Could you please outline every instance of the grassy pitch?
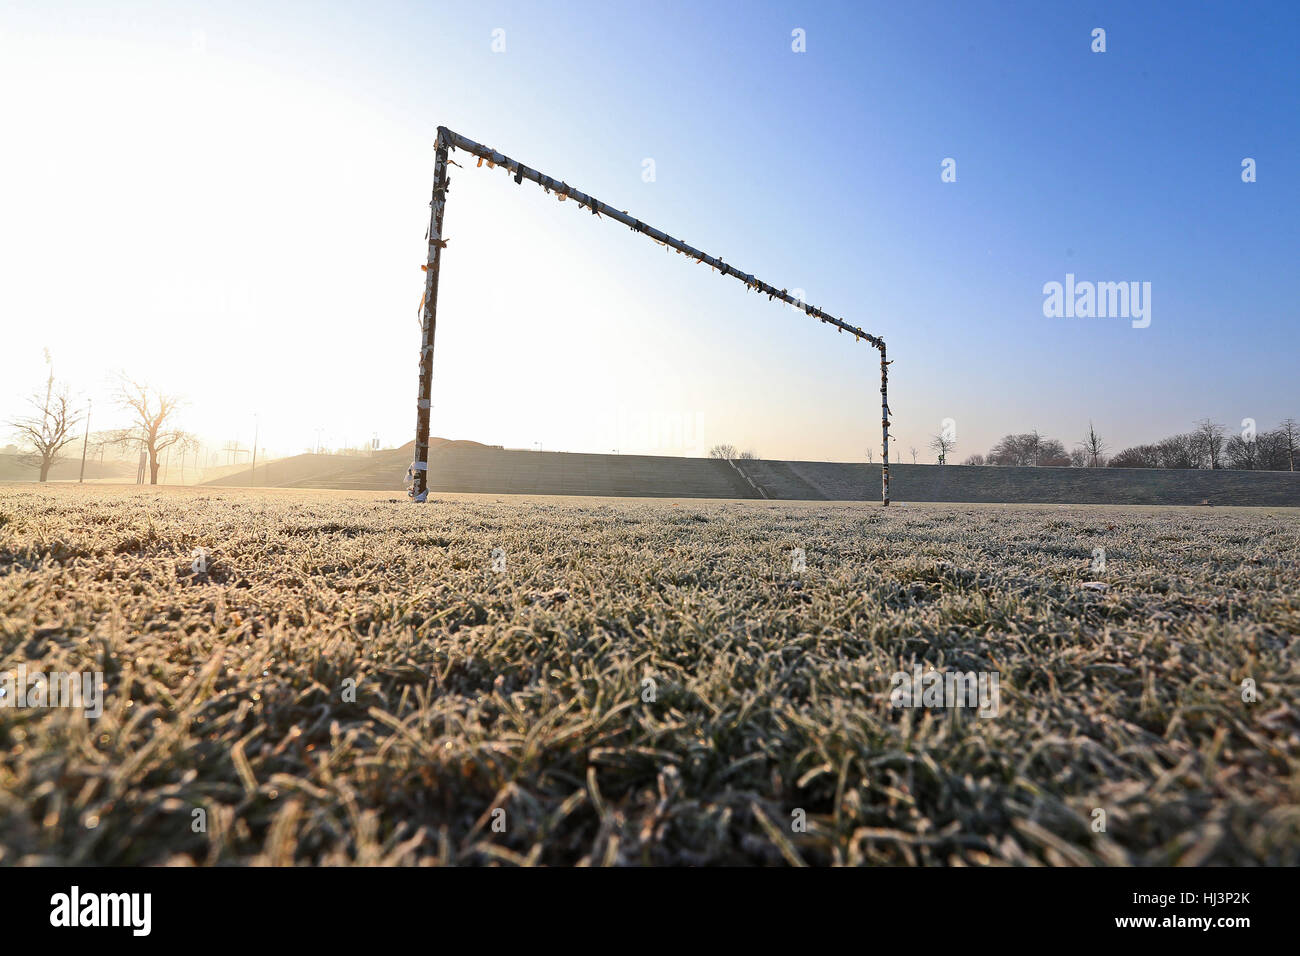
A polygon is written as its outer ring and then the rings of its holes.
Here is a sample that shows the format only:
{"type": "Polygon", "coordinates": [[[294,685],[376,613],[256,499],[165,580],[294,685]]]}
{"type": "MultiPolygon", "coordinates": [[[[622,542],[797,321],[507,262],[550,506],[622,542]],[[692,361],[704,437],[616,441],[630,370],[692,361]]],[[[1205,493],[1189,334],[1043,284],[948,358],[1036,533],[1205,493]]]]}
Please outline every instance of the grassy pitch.
{"type": "Polygon", "coordinates": [[[421,508],[385,494],[214,491],[0,486],[0,672],[103,673],[103,715],[70,708],[0,705],[0,865],[21,863],[1106,864],[1300,864],[1300,514],[1296,510],[1055,506],[905,505],[440,496],[421,508]],[[998,675],[996,717],[946,704],[896,707],[895,674],[914,675],[920,671],[998,675]]]}

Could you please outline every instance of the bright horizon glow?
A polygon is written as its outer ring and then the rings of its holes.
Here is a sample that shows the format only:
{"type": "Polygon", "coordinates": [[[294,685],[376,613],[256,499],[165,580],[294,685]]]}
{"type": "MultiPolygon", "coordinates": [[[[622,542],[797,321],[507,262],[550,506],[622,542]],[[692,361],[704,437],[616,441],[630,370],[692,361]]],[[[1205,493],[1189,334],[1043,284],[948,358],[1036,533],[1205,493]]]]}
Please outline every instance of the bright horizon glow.
{"type": "MultiPolygon", "coordinates": [[[[541,9],[503,4],[230,6],[140,4],[109,15],[90,4],[28,4],[0,12],[3,219],[0,223],[0,420],[44,382],[43,346],[75,394],[94,399],[94,430],[126,423],[111,406],[111,377],[118,368],[189,400],[179,424],[214,445],[235,439],[285,456],[315,445],[405,444],[414,437],[419,302],[435,128],[443,124],[585,191],[884,338],[890,350],[894,448],[902,462],[934,460],[925,444],[947,416],[958,421],[957,461],[1032,426],[1073,446],[1093,420],[1114,451],[1216,419],[1234,431],[1246,416],[1268,429],[1297,408],[1294,261],[1299,250],[1295,46],[1300,16],[1285,5],[1188,12],[1178,5],[1079,13],[995,4],[913,8],[761,5],[541,9]],[[1071,272],[1086,280],[1153,282],[1153,325],[1137,331],[1122,320],[1044,319],[1041,286],[1071,272]],[[1089,52],[1090,29],[1108,28],[1108,53],[1089,52]],[[940,160],[957,158],[958,182],[940,183],[940,160]],[[1259,182],[1239,181],[1243,156],[1257,159],[1259,182]],[[808,53],[790,52],[792,28],[807,29],[808,53]],[[506,52],[490,50],[494,28],[506,30],[506,52]],[[656,160],[656,182],[641,180],[645,157],[656,160]]],[[[629,232],[455,153],[447,217],[434,376],[433,435],[517,448],[700,456],[719,441],[782,459],[880,460],[877,352],[629,232]]]]}

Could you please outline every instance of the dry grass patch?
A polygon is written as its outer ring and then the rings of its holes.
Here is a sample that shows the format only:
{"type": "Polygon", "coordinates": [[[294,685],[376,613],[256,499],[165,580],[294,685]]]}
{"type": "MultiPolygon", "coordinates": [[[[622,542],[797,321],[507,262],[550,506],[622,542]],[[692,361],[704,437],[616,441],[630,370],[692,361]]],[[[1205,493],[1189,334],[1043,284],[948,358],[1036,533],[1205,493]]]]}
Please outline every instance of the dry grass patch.
{"type": "Polygon", "coordinates": [[[722,863],[1053,864],[1300,863],[1300,667],[1300,522],[1295,511],[1079,507],[879,506],[443,496],[421,508],[385,495],[0,486],[0,670],[103,671],[104,715],[91,721],[75,710],[0,708],[0,863],[722,863]],[[945,670],[998,672],[1002,696],[998,717],[890,706],[890,675],[919,663],[945,670]],[[1260,700],[1243,703],[1241,682],[1254,679],[1260,700]],[[791,549],[804,548],[807,570],[791,571],[791,549]],[[195,548],[206,549],[207,573],[191,570],[195,548]],[[1106,572],[1093,572],[1094,548],[1106,549],[1106,572]]]}

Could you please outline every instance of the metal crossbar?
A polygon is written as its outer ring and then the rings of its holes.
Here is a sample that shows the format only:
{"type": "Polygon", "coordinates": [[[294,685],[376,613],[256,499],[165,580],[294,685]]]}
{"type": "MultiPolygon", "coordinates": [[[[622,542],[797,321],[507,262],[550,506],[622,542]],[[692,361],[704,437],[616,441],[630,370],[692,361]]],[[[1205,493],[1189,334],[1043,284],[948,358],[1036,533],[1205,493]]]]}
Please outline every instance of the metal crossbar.
{"type": "Polygon", "coordinates": [[[512,175],[517,184],[529,179],[563,200],[571,200],[595,215],[611,218],[656,241],[745,284],[748,288],[792,305],[809,316],[848,332],[878,349],[880,356],[882,415],[882,494],[884,506],[889,505],[889,410],[887,392],[888,364],[884,340],[844,321],[748,274],[572,187],[444,127],[438,127],[429,232],[424,296],[421,308],[421,343],[415,457],[408,474],[410,496],[417,502],[426,501],[432,383],[432,366],[436,325],[438,283],[441,254],[447,243],[442,234],[448,185],[449,150],[461,149],[493,168],[500,166],[512,175]]]}

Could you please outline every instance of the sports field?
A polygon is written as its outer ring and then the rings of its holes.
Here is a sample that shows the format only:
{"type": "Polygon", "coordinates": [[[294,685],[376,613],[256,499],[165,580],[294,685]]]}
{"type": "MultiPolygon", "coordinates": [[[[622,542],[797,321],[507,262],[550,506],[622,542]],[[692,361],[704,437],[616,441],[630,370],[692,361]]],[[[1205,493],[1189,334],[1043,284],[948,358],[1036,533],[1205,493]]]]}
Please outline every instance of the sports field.
{"type": "Polygon", "coordinates": [[[0,485],[0,673],[103,674],[102,715],[70,707],[0,705],[0,863],[897,864],[1300,864],[1300,663],[1300,511],[1292,509],[860,504],[435,495],[421,508],[392,494],[0,485]],[[951,676],[968,675],[981,694],[953,700],[951,676]],[[900,675],[923,684],[917,700],[899,699],[900,675]]]}

